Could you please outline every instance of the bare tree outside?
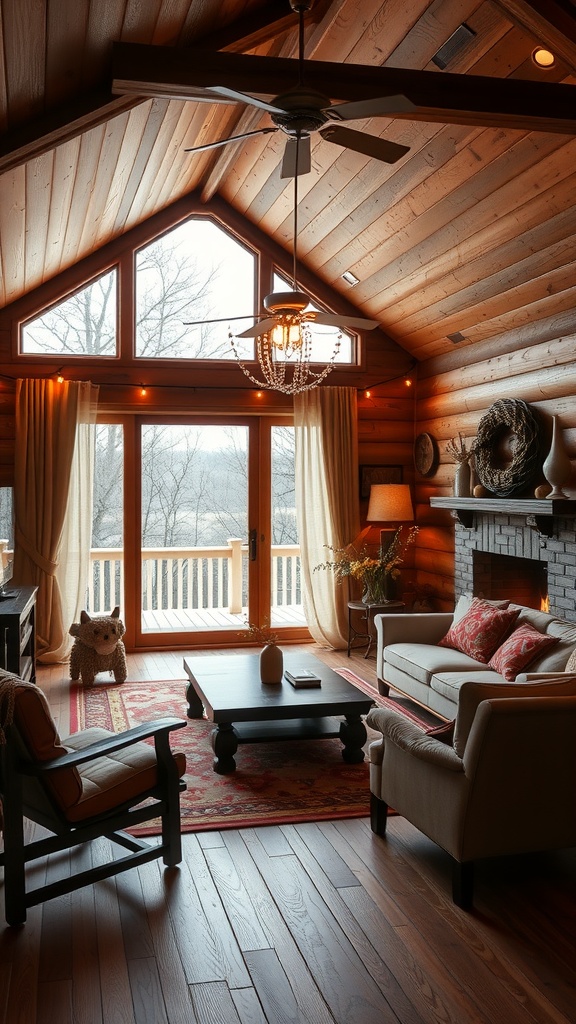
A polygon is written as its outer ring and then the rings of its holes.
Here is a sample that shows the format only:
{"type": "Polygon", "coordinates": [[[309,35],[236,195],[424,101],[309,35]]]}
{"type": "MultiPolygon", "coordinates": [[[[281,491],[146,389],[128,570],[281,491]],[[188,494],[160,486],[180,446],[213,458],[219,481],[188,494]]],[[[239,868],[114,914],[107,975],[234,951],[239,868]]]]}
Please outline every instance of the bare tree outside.
{"type": "Polygon", "coordinates": [[[114,270],[102,276],[22,327],[22,350],[27,353],[64,354],[71,356],[116,356],[116,308],[117,274],[114,270]]]}
{"type": "MultiPolygon", "coordinates": [[[[212,221],[205,218],[192,218],[139,251],[136,260],[136,353],[138,357],[194,359],[235,359],[228,333],[231,326],[237,332],[251,325],[254,319],[226,321],[225,317],[248,316],[254,311],[256,266],[254,255],[212,221]]],[[[237,342],[242,358],[253,358],[253,342],[237,342]]]]}

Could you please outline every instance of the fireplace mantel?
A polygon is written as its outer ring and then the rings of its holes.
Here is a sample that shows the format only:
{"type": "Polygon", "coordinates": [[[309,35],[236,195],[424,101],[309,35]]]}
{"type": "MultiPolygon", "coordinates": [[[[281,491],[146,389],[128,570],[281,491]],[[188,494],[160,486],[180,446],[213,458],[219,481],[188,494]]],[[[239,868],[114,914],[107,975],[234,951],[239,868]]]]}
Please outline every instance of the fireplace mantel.
{"type": "Polygon", "coordinates": [[[521,515],[526,516],[527,525],[550,537],[553,530],[553,518],[576,516],[576,500],[569,499],[503,498],[473,497],[466,498],[458,497],[430,497],[431,507],[448,509],[461,524],[468,529],[472,529],[474,525],[474,517],[477,512],[499,515],[521,515]]]}

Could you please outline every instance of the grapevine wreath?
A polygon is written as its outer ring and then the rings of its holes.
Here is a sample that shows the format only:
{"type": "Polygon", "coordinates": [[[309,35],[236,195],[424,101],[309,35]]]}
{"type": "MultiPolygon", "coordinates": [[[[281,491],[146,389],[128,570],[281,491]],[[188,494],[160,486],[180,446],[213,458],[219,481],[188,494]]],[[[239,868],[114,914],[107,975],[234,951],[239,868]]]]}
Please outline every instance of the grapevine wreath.
{"type": "Polygon", "coordinates": [[[480,421],[474,446],[476,472],[481,483],[486,489],[500,497],[507,497],[527,490],[541,468],[540,431],[538,422],[532,410],[524,401],[513,399],[502,399],[493,404],[480,421]]]}

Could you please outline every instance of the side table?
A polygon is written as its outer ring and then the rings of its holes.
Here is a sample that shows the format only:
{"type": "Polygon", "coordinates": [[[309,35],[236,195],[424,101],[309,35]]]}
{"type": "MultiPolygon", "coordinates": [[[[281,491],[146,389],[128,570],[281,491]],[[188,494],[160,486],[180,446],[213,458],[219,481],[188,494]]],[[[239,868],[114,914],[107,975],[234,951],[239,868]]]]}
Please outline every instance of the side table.
{"type": "Polygon", "coordinates": [[[399,613],[405,609],[405,604],[401,601],[391,601],[383,603],[375,603],[367,604],[360,600],[348,601],[348,639],[347,654],[349,658],[355,640],[363,641],[355,646],[360,647],[366,646],[365,660],[368,656],[375,638],[374,627],[374,616],[379,613],[399,613]],[[354,624],[354,617],[361,624],[358,629],[354,624]]]}

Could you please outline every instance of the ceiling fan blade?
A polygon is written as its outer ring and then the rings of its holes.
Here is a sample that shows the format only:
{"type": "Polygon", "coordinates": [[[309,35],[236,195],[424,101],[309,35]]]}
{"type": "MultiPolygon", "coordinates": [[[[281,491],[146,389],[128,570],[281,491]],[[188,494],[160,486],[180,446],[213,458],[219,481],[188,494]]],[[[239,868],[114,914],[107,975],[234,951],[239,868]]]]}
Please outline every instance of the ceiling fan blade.
{"type": "Polygon", "coordinates": [[[210,86],[210,91],[216,93],[221,96],[228,98],[233,102],[242,102],[259,108],[272,113],[283,113],[283,109],[268,102],[239,91],[223,86],[210,86]]]}
{"type": "Polygon", "coordinates": [[[261,319],[265,314],[247,314],[239,316],[225,317],[210,319],[203,319],[199,321],[189,322],[183,322],[183,326],[202,326],[207,324],[216,323],[229,322],[237,320],[255,319],[261,319]]]}
{"type": "Polygon", "coordinates": [[[278,322],[278,318],[274,317],[268,317],[259,323],[236,335],[234,337],[243,338],[252,338],[260,336],[273,328],[278,322]]]}
{"type": "Polygon", "coordinates": [[[323,313],[323,312],[310,311],[303,314],[303,320],[312,322],[326,326],[347,327],[370,330],[379,326],[379,321],[358,317],[349,317],[345,314],[339,315],[323,313]]]}
{"type": "Polygon", "coordinates": [[[249,138],[253,136],[277,132],[280,129],[273,127],[266,127],[261,129],[252,131],[242,134],[199,146],[185,149],[184,152],[192,153],[205,151],[217,148],[249,138]]]}
{"type": "Polygon", "coordinates": [[[296,139],[289,139],[286,144],[281,169],[281,178],[293,178],[310,172],[311,168],[311,146],[309,137],[303,137],[297,143],[296,139]]]}
{"type": "Polygon", "coordinates": [[[409,151],[409,147],[402,146],[379,137],[360,132],[338,125],[329,124],[323,127],[320,131],[321,136],[328,141],[387,163],[392,164],[397,161],[409,151]]]}
{"type": "Polygon", "coordinates": [[[380,116],[393,116],[398,113],[410,113],[417,109],[414,103],[405,96],[400,94],[364,100],[348,102],[333,105],[323,110],[329,117],[338,120],[347,120],[380,116]]]}

